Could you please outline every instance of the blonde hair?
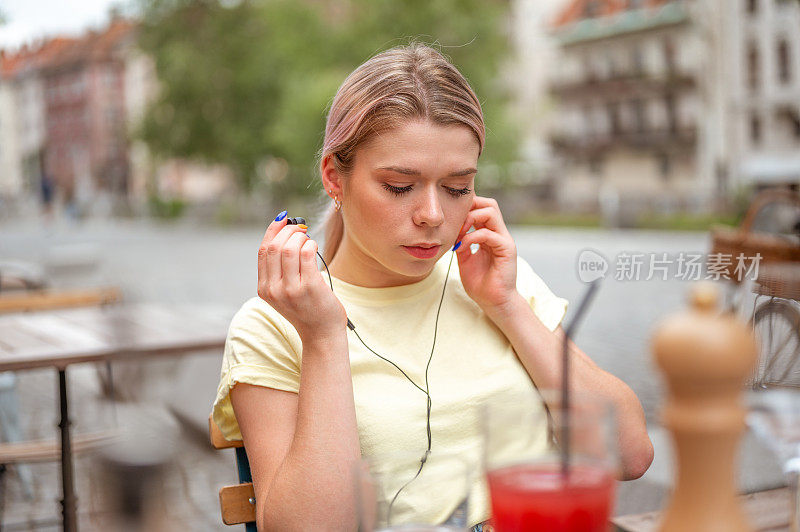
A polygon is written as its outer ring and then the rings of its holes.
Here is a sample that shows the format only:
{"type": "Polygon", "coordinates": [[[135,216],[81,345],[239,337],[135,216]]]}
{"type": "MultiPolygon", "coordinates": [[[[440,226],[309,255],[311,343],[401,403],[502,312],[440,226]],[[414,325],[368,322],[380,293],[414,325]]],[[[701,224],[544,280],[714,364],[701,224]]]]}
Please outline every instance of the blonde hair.
{"type": "MultiPolygon", "coordinates": [[[[479,144],[479,154],[483,149],[485,138],[485,127],[480,102],[463,75],[437,50],[418,42],[403,46],[395,47],[375,55],[352,72],[338,89],[327,117],[324,141],[320,156],[322,160],[331,155],[336,172],[346,176],[352,171],[356,149],[375,135],[393,128],[410,119],[425,119],[437,125],[464,125],[472,130],[479,144]]],[[[329,264],[335,255],[341,242],[344,230],[342,215],[331,202],[325,216],[325,243],[323,255],[329,264]]]]}

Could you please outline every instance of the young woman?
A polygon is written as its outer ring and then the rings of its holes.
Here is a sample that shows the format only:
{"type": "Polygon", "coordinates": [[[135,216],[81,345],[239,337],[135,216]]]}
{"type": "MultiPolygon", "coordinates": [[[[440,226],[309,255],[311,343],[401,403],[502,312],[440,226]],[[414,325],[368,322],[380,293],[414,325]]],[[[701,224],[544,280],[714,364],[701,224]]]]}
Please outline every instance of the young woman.
{"type": "MultiPolygon", "coordinates": [[[[317,267],[317,244],[303,225],[288,225],[285,211],[269,224],[258,252],[258,295],[244,304],[231,323],[213,417],[227,439],[243,439],[254,479],[258,526],[265,530],[349,530],[355,528],[351,471],[361,455],[378,456],[401,450],[436,458],[437,453],[457,453],[477,462],[481,438],[476,409],[485,398],[529,394],[532,405],[541,405],[536,388],[557,388],[566,300],[556,297],[518,254],[495,200],[474,194],[474,183],[485,136],[480,102],[462,75],[438,51],[415,43],[380,53],[353,71],[336,93],[328,117],[320,165],[323,187],[333,201],[326,222],[324,255],[331,275],[317,267]]],[[[639,401],[624,383],[596,366],[577,346],[571,344],[574,389],[607,397],[617,408],[623,479],[639,478],[649,466],[653,453],[639,401]]],[[[488,497],[478,478],[471,493],[468,524],[478,530],[489,516],[488,497]]],[[[443,522],[454,509],[444,492],[425,497],[432,507],[404,507],[405,514],[440,512],[443,522]]],[[[532,428],[545,435],[546,426],[532,428]]]]}

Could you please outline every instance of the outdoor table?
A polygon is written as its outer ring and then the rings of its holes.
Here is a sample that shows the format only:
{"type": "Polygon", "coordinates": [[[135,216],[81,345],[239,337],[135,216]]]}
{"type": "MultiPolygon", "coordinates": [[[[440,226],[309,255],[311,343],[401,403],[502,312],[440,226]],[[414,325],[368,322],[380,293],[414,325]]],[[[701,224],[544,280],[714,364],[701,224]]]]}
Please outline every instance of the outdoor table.
{"type": "MultiPolygon", "coordinates": [[[[788,488],[779,488],[746,494],[741,496],[742,506],[754,530],[776,532],[790,529],[791,495],[788,488]]],[[[612,521],[617,532],[656,532],[659,528],[662,512],[657,511],[640,514],[614,517],[612,521]]]]}
{"type": "Polygon", "coordinates": [[[0,371],[16,371],[55,366],[59,375],[62,494],[62,521],[64,531],[77,531],[77,512],[74,486],[66,367],[71,364],[115,360],[132,360],[154,356],[173,356],[201,350],[219,350],[223,348],[232,313],[225,309],[197,306],[169,306],[149,304],[127,304],[42,312],[0,315],[0,371]]]}

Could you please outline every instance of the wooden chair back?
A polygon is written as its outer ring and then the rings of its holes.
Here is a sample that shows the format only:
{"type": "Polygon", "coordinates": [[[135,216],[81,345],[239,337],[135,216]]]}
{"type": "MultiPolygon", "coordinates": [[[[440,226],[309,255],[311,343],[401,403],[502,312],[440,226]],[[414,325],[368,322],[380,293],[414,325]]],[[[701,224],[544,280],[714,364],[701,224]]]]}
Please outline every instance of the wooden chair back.
{"type": "Polygon", "coordinates": [[[214,422],[211,415],[209,415],[209,431],[210,441],[213,447],[218,450],[231,448],[235,449],[238,473],[240,484],[222,487],[219,491],[220,510],[223,523],[227,525],[245,524],[247,532],[256,532],[256,513],[255,496],[249,464],[244,446],[242,441],[230,441],[224,438],[219,428],[214,422]]]}

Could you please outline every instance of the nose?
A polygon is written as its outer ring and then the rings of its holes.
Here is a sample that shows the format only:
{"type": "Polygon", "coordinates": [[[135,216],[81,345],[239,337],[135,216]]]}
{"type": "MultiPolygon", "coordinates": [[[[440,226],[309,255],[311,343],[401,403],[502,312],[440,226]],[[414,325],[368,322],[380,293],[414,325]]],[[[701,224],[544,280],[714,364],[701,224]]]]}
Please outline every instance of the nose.
{"type": "Polygon", "coordinates": [[[444,220],[444,216],[436,186],[429,186],[417,197],[419,199],[414,208],[413,218],[415,225],[427,225],[435,227],[441,225],[444,220]]]}

